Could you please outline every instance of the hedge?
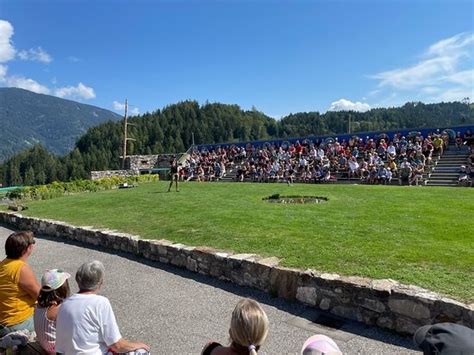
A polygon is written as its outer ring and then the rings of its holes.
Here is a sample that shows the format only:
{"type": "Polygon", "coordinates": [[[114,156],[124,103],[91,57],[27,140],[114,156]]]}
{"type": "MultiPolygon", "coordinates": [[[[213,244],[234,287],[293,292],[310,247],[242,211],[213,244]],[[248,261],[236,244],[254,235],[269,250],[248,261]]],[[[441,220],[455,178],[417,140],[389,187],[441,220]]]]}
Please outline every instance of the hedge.
{"type": "Polygon", "coordinates": [[[118,176],[93,180],[76,180],[69,182],[55,182],[45,185],[29,186],[14,190],[7,193],[6,197],[13,200],[20,200],[24,201],[33,200],[44,200],[71,194],[83,192],[94,192],[118,188],[122,184],[132,184],[146,182],[153,182],[159,180],[159,176],[155,174],[149,174],[145,175],[140,175],[129,177],[118,177],[118,176]]]}

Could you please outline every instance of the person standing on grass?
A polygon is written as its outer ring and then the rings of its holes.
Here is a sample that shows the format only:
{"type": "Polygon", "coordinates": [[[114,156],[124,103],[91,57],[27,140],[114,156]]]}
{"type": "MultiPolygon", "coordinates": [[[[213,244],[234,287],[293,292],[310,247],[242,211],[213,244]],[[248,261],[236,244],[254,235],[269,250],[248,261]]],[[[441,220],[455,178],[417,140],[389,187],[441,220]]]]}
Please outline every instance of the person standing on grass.
{"type": "Polygon", "coordinates": [[[28,257],[32,254],[35,242],[34,236],[32,232],[29,231],[25,232],[17,232],[10,235],[5,242],[5,249],[6,257],[0,264],[0,338],[11,332],[22,330],[34,331],[34,324],[33,320],[34,306],[40,292],[40,286],[36,278],[30,265],[27,264],[28,257]]]}
{"type": "Polygon", "coordinates": [[[171,175],[171,181],[168,190],[169,193],[170,191],[174,181],[176,185],[176,192],[179,192],[179,167],[176,159],[174,159],[171,163],[170,171],[171,175]]]}
{"type": "Polygon", "coordinates": [[[109,351],[113,353],[126,353],[138,350],[148,353],[151,347],[141,342],[132,342],[122,338],[110,303],[108,299],[98,294],[103,284],[105,271],[104,265],[98,260],[82,264],[76,273],[76,281],[79,288],[79,292],[65,299],[58,313],[57,319],[56,352],[63,354],[94,354],[98,355],[105,354],[109,351]]]}

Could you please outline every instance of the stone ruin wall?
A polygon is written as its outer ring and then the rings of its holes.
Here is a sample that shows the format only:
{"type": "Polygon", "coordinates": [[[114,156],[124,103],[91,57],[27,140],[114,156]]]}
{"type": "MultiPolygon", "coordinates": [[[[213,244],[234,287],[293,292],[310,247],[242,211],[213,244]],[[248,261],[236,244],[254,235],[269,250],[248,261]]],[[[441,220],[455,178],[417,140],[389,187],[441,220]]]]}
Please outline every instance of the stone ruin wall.
{"type": "Polygon", "coordinates": [[[151,170],[157,167],[169,167],[169,161],[173,159],[176,156],[173,154],[161,154],[157,155],[135,155],[127,156],[125,163],[125,170],[120,170],[91,171],[91,179],[94,180],[115,176],[124,177],[134,176],[139,175],[141,170],[151,170]]]}
{"type": "Polygon", "coordinates": [[[94,180],[116,176],[121,177],[128,177],[137,175],[136,173],[131,170],[109,170],[105,171],[91,171],[91,180],[94,180]]]}
{"type": "Polygon", "coordinates": [[[342,276],[334,273],[324,273],[314,270],[305,270],[282,267],[276,257],[264,257],[254,254],[234,254],[205,247],[193,247],[165,240],[144,240],[136,236],[114,231],[100,230],[87,227],[75,227],[65,223],[22,216],[14,213],[0,212],[0,223],[10,224],[20,229],[29,230],[63,240],[76,241],[93,247],[129,253],[148,260],[169,264],[240,285],[254,288],[291,301],[297,301],[309,306],[346,318],[392,330],[401,333],[413,334],[417,328],[423,325],[441,322],[453,322],[474,328],[474,304],[467,305],[413,285],[404,285],[390,279],[377,280],[361,277],[342,276]]]}

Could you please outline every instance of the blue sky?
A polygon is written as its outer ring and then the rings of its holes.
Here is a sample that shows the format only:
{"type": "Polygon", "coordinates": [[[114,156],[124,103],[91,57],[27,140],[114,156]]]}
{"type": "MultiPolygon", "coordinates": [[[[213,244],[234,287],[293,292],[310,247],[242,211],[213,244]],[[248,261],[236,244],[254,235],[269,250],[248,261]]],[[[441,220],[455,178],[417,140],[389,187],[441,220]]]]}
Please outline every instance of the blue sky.
{"type": "Polygon", "coordinates": [[[26,0],[0,0],[0,86],[14,86],[88,103],[123,113],[121,102],[128,98],[133,112],[145,113],[185,99],[238,104],[245,109],[253,107],[277,118],[292,112],[348,109],[365,110],[374,107],[398,106],[408,101],[435,102],[461,100],[466,97],[474,98],[474,2],[469,0],[430,1],[426,0],[372,1],[341,0],[329,1],[169,1],[136,0],[132,1],[26,0]]]}

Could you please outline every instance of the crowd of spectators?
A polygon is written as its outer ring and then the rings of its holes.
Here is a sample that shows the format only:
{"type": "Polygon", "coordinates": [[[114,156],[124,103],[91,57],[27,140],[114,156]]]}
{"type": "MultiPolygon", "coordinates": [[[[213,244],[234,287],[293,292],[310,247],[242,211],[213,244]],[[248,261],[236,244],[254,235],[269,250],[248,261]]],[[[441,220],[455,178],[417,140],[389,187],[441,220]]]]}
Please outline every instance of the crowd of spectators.
{"type": "MultiPolygon", "coordinates": [[[[299,182],[313,183],[334,181],[338,179],[356,179],[371,184],[391,184],[393,178],[398,178],[398,183],[414,184],[418,185],[423,183],[423,175],[436,158],[443,154],[450,141],[450,137],[447,131],[437,131],[424,137],[420,132],[414,132],[407,136],[396,134],[392,137],[382,134],[375,138],[362,138],[355,136],[347,140],[329,139],[320,142],[306,139],[293,143],[285,142],[281,144],[267,143],[260,145],[247,144],[244,148],[233,145],[192,151],[184,163],[180,173],[180,180],[213,181],[221,179],[231,170],[237,181],[270,182],[278,182],[283,181],[288,183],[299,182]]],[[[459,149],[469,138],[470,131],[464,136],[460,133],[451,138],[459,149]]]]}
{"type": "Polygon", "coordinates": [[[469,155],[468,157],[465,165],[461,165],[459,172],[458,182],[460,186],[464,186],[468,187],[473,186],[474,176],[474,142],[470,145],[469,150],[469,155]]]}

